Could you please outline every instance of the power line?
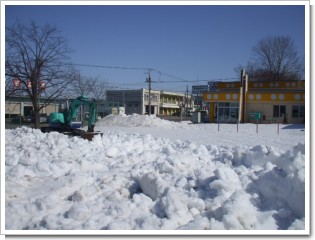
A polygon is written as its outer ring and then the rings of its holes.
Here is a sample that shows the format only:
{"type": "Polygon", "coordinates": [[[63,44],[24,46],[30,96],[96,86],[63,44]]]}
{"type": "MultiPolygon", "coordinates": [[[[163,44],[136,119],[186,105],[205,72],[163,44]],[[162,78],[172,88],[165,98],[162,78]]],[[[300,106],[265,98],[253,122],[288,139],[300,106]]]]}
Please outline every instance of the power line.
{"type": "Polygon", "coordinates": [[[201,80],[189,80],[173,81],[169,81],[165,80],[159,81],[151,81],[154,83],[178,83],[183,82],[187,83],[202,82],[217,81],[235,80],[240,79],[238,78],[223,78],[219,79],[215,79],[201,80]]]}
{"type": "Polygon", "coordinates": [[[177,79],[181,81],[188,81],[190,80],[181,79],[183,78],[176,77],[167,73],[165,73],[161,71],[153,69],[152,70],[158,73],[160,74],[158,75],[164,75],[174,79],[177,79]]]}
{"type": "Polygon", "coordinates": [[[144,70],[148,71],[153,70],[152,68],[148,68],[132,67],[126,67],[114,66],[100,65],[84,64],[80,64],[74,63],[76,64],[71,64],[75,66],[87,67],[104,68],[113,69],[130,70],[144,70]]]}
{"type": "Polygon", "coordinates": [[[113,69],[130,70],[140,70],[151,71],[154,69],[147,67],[130,67],[116,66],[102,65],[88,64],[74,63],[60,62],[60,63],[53,65],[57,67],[64,66],[75,66],[86,67],[103,68],[113,69]]]}
{"type": "MultiPolygon", "coordinates": [[[[229,77],[231,78],[218,78],[214,79],[194,80],[189,80],[178,77],[172,75],[153,68],[147,67],[131,67],[115,66],[101,65],[87,64],[83,64],[75,63],[71,65],[85,67],[104,68],[112,69],[125,70],[140,70],[149,72],[155,72],[159,74],[160,76],[163,75],[170,78],[177,79],[177,81],[173,80],[174,81],[165,80],[153,81],[151,80],[152,83],[188,83],[203,82],[218,81],[237,80],[240,78],[229,77]]],[[[131,83],[133,84],[128,84],[129,85],[138,85],[138,83],[131,83]]],[[[124,85],[128,85],[126,84],[124,84],[124,85]]]]}

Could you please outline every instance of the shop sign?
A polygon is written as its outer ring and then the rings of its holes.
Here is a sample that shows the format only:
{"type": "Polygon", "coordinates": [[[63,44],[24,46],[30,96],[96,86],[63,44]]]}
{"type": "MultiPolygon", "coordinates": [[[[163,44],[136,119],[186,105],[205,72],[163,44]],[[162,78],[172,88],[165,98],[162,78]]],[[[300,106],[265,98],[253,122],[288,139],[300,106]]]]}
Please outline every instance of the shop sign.
{"type": "Polygon", "coordinates": [[[39,86],[40,90],[45,90],[46,88],[46,82],[42,81],[40,81],[39,86]]]}
{"type": "Polygon", "coordinates": [[[208,86],[209,85],[194,85],[196,86],[192,86],[192,94],[197,95],[197,94],[201,94],[205,92],[209,91],[208,86]]]}
{"type": "Polygon", "coordinates": [[[27,80],[27,86],[28,88],[32,88],[32,84],[30,80],[27,80]]]}
{"type": "Polygon", "coordinates": [[[217,88],[218,82],[208,82],[209,89],[210,93],[211,91],[215,91],[217,88]]]}
{"type": "Polygon", "coordinates": [[[15,79],[14,78],[13,83],[14,88],[20,88],[21,81],[19,79],[15,79]]]}

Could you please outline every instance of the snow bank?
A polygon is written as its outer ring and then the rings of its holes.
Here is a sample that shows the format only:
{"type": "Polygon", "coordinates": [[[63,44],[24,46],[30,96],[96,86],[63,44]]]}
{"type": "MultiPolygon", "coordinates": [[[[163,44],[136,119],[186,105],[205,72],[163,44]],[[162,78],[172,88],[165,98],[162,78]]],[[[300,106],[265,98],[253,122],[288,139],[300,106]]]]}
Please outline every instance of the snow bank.
{"type": "MultiPolygon", "coordinates": [[[[287,151],[263,145],[236,147],[197,144],[189,141],[177,141],[145,135],[118,132],[109,130],[104,133],[103,137],[95,136],[92,142],[75,137],[70,137],[57,133],[42,133],[38,130],[23,127],[13,130],[6,130],[5,160],[6,178],[6,200],[5,205],[6,229],[18,230],[25,229],[76,229],[80,230],[141,229],[197,229],[201,230],[224,229],[236,230],[241,229],[304,229],[305,205],[305,182],[304,175],[305,147],[302,143],[287,151]]],[[[131,121],[126,115],[128,125],[131,121]]],[[[131,119],[139,116],[130,116],[131,119]]]]}
{"type": "Polygon", "coordinates": [[[158,127],[171,128],[186,127],[188,123],[189,122],[174,122],[166,120],[159,118],[155,115],[140,115],[136,114],[130,115],[112,115],[112,114],[103,118],[99,121],[96,124],[97,127],[108,126],[113,126],[118,127],[116,126],[125,127],[158,127]]]}
{"type": "MultiPolygon", "coordinates": [[[[157,138],[161,137],[169,139],[174,142],[178,140],[183,142],[188,141],[201,145],[211,145],[243,148],[247,146],[263,146],[268,151],[274,147],[284,152],[291,149],[300,143],[305,143],[305,138],[304,125],[284,125],[280,124],[280,130],[278,135],[278,124],[259,124],[258,133],[256,133],[256,124],[239,124],[238,129],[236,124],[220,124],[218,132],[218,124],[193,124],[189,121],[177,122],[173,122],[161,119],[153,115],[138,115],[109,115],[96,123],[95,130],[105,132],[114,130],[123,134],[128,133],[135,133],[143,135],[149,134],[157,138]]],[[[255,158],[248,157],[249,162],[255,158]]]]}

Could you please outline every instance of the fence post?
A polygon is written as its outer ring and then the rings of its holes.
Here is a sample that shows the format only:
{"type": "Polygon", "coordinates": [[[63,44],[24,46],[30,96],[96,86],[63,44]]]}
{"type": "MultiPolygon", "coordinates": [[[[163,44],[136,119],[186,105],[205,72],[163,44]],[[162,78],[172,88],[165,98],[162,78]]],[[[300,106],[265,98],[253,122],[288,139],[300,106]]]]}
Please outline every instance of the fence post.
{"type": "Polygon", "coordinates": [[[238,120],[237,122],[237,133],[238,131],[238,120]]]}
{"type": "Polygon", "coordinates": [[[278,119],[278,123],[277,132],[279,135],[279,124],[280,124],[278,119]]]}
{"type": "Polygon", "coordinates": [[[220,128],[220,123],[218,123],[218,132],[220,128]]]}
{"type": "Polygon", "coordinates": [[[256,132],[258,135],[258,121],[256,121],[256,132]]]}

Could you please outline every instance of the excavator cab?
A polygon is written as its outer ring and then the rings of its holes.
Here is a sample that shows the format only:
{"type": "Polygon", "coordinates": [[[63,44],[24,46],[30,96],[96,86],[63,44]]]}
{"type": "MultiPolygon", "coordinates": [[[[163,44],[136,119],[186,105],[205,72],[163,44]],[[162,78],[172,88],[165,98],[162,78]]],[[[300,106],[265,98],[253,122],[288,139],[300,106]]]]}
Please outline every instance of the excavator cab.
{"type": "Polygon", "coordinates": [[[91,99],[84,96],[80,96],[72,101],[68,109],[65,113],[65,124],[69,127],[71,127],[71,122],[76,118],[78,111],[78,107],[82,105],[85,106],[89,106],[89,111],[88,128],[88,132],[94,132],[94,128],[96,120],[96,103],[95,99],[91,99]]]}

